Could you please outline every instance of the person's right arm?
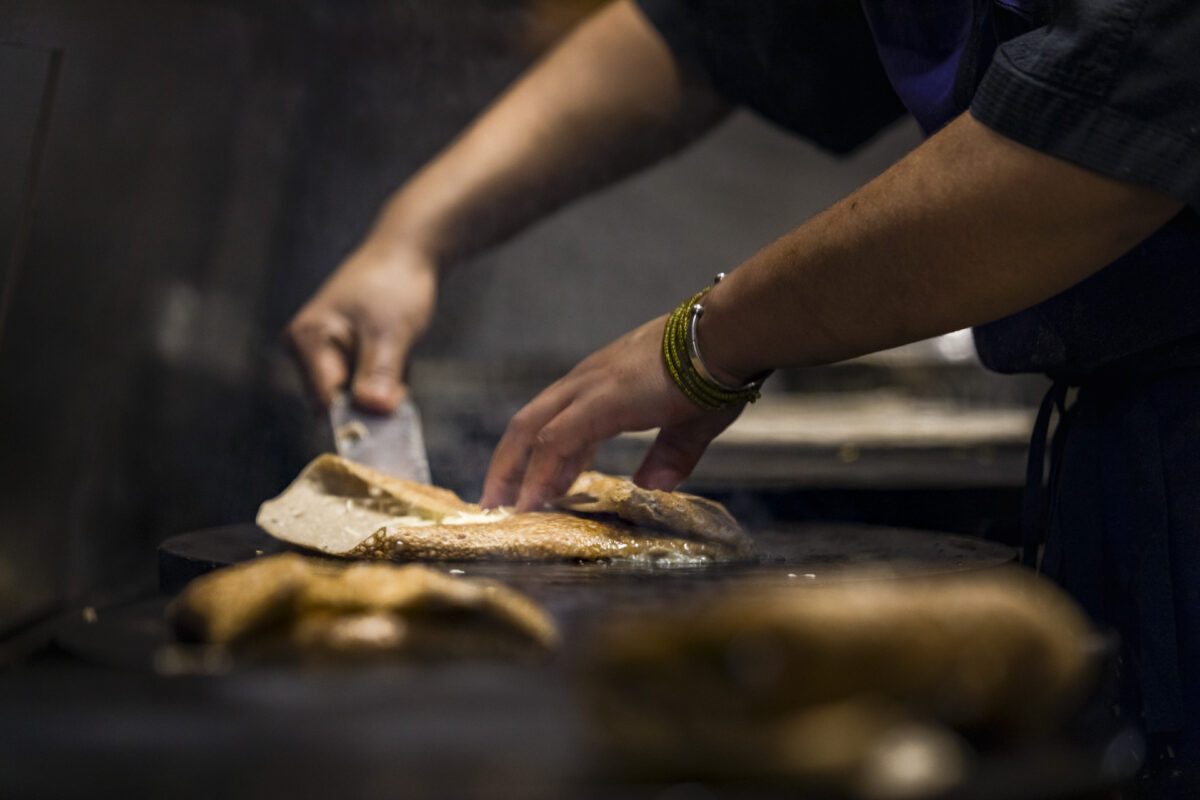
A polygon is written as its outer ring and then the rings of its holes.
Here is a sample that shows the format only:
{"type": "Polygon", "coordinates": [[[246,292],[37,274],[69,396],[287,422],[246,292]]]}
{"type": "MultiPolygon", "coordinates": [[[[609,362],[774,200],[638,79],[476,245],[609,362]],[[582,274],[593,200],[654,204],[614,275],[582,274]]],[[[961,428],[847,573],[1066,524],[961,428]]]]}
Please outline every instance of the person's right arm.
{"type": "Polygon", "coordinates": [[[619,0],[592,16],[532,68],[436,158],[417,173],[386,203],[369,235],[290,322],[288,336],[319,400],[327,405],[335,391],[349,380],[356,403],[378,412],[392,409],[403,395],[401,383],[409,350],[426,329],[433,314],[438,272],[453,263],[501,241],[587,191],[606,185],[679,149],[710,128],[727,113],[727,106],[700,77],[685,69],[630,0],[619,0]]]}

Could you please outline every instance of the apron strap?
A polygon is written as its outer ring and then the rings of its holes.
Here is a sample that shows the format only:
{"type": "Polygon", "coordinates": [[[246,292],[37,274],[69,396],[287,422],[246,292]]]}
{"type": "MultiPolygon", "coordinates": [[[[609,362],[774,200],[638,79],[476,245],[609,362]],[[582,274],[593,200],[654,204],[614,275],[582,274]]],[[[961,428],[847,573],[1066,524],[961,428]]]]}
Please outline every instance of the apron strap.
{"type": "Polygon", "coordinates": [[[1044,483],[1045,477],[1046,447],[1049,436],[1049,424],[1052,412],[1056,407],[1059,412],[1059,428],[1055,433],[1052,449],[1052,464],[1056,464],[1064,437],[1065,419],[1065,398],[1068,387],[1067,382],[1056,380],[1047,391],[1040,405],[1031,437],[1022,502],[1021,526],[1022,532],[1022,564],[1033,569],[1037,569],[1037,556],[1039,545],[1043,542],[1047,522],[1048,506],[1044,483]]]}

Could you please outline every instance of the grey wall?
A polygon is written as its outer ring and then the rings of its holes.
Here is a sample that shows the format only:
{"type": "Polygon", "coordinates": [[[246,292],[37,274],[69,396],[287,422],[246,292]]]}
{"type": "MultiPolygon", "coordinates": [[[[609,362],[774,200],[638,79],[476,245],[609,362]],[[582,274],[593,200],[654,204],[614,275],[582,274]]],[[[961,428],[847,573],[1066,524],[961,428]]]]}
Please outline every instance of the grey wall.
{"type": "MultiPolygon", "coordinates": [[[[517,0],[252,0],[212,2],[109,0],[4,0],[0,13],[0,267],[9,314],[0,319],[0,633],[103,588],[118,593],[152,578],[154,544],[169,533],[246,518],[320,446],[313,417],[277,343],[280,326],[360,236],[385,195],[430,156],[535,56],[528,44],[536,25],[517,0]],[[54,50],[63,61],[23,250],[13,257],[37,119],[54,50]]],[[[847,162],[836,162],[749,117],[738,117],[684,157],[559,214],[526,235],[459,269],[444,285],[440,318],[420,352],[427,359],[458,363],[567,365],[629,327],[672,307],[681,296],[868,178],[916,142],[912,127],[904,124],[847,162]]]]}
{"type": "Polygon", "coordinates": [[[452,274],[444,287],[441,313],[424,352],[434,355],[572,363],[636,325],[669,310],[720,272],[730,270],[757,250],[871,178],[918,142],[919,134],[911,120],[897,125],[847,160],[833,158],[752,115],[738,114],[704,141],[676,159],[561,212],[546,223],[452,274]]]}

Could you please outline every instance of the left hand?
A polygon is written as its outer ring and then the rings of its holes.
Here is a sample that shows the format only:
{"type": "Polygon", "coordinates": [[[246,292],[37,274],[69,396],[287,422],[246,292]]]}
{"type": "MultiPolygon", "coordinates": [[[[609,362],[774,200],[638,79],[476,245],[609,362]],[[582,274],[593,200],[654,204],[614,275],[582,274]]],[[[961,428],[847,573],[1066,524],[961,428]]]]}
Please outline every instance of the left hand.
{"type": "Polygon", "coordinates": [[[622,432],[660,427],[660,432],[633,479],[642,488],[672,490],[690,473],[710,442],[738,416],[740,409],[717,412],[703,411],[686,398],[669,376],[660,351],[666,316],[662,316],[635,329],[590,356],[532,400],[513,417],[492,458],[480,503],[486,507],[515,504],[518,511],[537,510],[547,501],[565,493],[602,442],[622,432]]]}

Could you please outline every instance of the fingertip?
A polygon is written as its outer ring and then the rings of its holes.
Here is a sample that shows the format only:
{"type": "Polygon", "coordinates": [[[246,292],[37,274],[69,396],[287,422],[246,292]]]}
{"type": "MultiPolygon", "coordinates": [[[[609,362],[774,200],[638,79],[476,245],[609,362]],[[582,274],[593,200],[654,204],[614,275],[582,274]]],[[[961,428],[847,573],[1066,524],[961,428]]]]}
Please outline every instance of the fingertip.
{"type": "Polygon", "coordinates": [[[529,512],[541,510],[545,505],[546,501],[542,492],[538,490],[523,489],[519,496],[515,506],[516,512],[529,512]]]}
{"type": "Polygon", "coordinates": [[[404,396],[401,380],[405,368],[404,347],[395,330],[385,327],[365,325],[359,331],[359,349],[352,390],[354,401],[359,407],[372,412],[384,414],[393,412],[404,396]]]}
{"type": "Polygon", "coordinates": [[[515,505],[524,480],[529,454],[529,448],[522,443],[522,439],[514,434],[511,425],[495,448],[486,475],[480,504],[488,508],[515,505]]]}
{"type": "Polygon", "coordinates": [[[679,442],[668,429],[660,432],[655,441],[647,452],[634,476],[634,483],[644,489],[672,491],[688,476],[698,460],[701,452],[693,452],[689,447],[681,447],[679,442]]]}
{"type": "Polygon", "coordinates": [[[650,490],[673,491],[682,481],[685,476],[679,474],[677,470],[660,466],[654,466],[648,467],[643,465],[634,476],[634,483],[641,488],[650,490]]]}
{"type": "Polygon", "coordinates": [[[519,481],[512,481],[499,476],[503,473],[498,472],[495,462],[492,463],[485,478],[483,491],[479,503],[484,508],[492,509],[504,506],[513,506],[520,486],[519,481]]]}
{"type": "Polygon", "coordinates": [[[311,381],[317,401],[326,409],[331,405],[337,392],[345,383],[348,371],[340,353],[326,351],[317,355],[310,364],[310,373],[311,381]]]}
{"type": "Polygon", "coordinates": [[[635,475],[635,483],[643,488],[672,491],[693,471],[712,439],[729,424],[732,418],[708,417],[690,424],[662,428],[646,454],[635,475]]]}
{"type": "Polygon", "coordinates": [[[531,461],[517,504],[519,510],[531,511],[544,509],[553,499],[561,497],[568,491],[591,457],[592,448],[586,448],[562,459],[556,459],[552,463],[539,459],[531,461]]]}
{"type": "Polygon", "coordinates": [[[480,506],[486,509],[494,509],[506,506],[514,506],[514,493],[500,489],[490,487],[486,486],[479,502],[480,506]]]}
{"type": "Polygon", "coordinates": [[[485,509],[493,509],[502,504],[497,500],[495,491],[489,479],[485,478],[483,490],[480,498],[478,504],[485,509]]]}

